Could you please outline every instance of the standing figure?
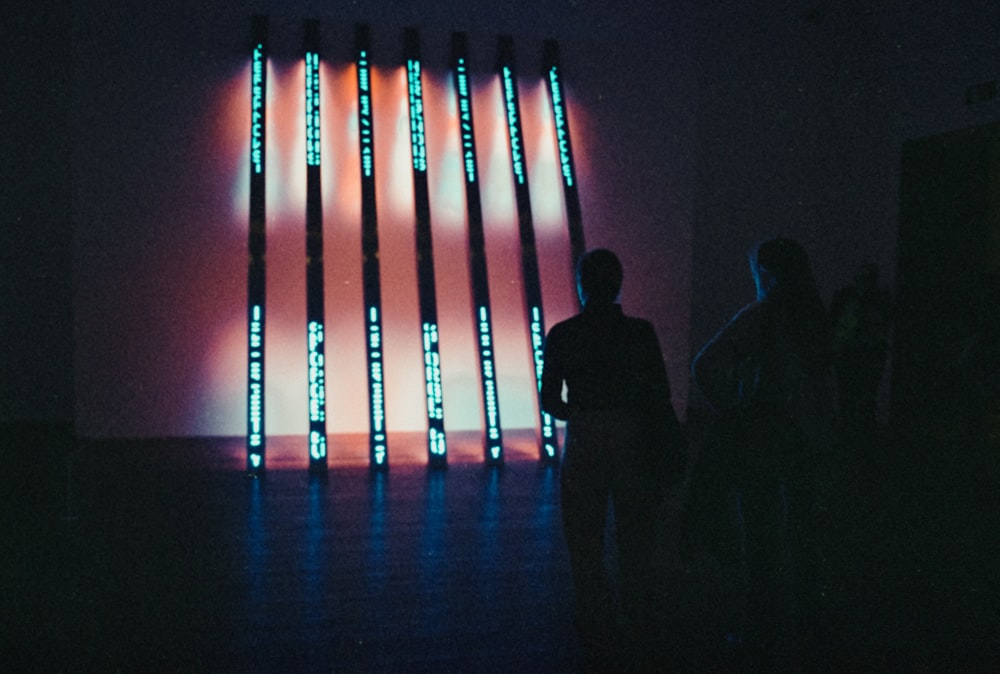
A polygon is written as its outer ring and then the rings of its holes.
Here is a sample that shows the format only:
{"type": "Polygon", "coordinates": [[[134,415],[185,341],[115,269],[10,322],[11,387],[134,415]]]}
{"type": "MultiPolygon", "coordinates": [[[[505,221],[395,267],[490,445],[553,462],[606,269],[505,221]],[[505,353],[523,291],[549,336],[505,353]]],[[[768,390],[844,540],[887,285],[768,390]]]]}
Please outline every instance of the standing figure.
{"type": "Polygon", "coordinates": [[[846,430],[855,441],[863,439],[872,440],[877,427],[877,393],[885,368],[889,347],[890,301],[888,292],[879,286],[877,265],[869,262],[862,265],[854,280],[854,284],[837,291],[831,303],[831,316],[834,332],[835,366],[841,416],[846,430]]]}
{"type": "Polygon", "coordinates": [[[556,418],[567,421],[567,436],[561,471],[561,513],[569,553],[576,604],[576,622],[590,666],[598,670],[621,671],[624,656],[636,667],[647,667],[654,646],[656,597],[654,565],[655,513],[671,480],[676,479],[684,446],[682,433],[670,399],[670,389],[657,336],[649,321],[624,315],[618,300],[624,272],[618,258],[608,249],[593,249],[582,256],[577,265],[577,285],[583,312],[554,326],[546,338],[541,393],[542,408],[556,418]],[[619,561],[619,578],[610,580],[605,565],[605,533],[609,504],[613,506],[615,534],[619,561]],[[617,580],[623,620],[617,621],[612,581],[617,580]]]}
{"type": "Polygon", "coordinates": [[[746,604],[741,638],[748,651],[765,660],[772,658],[785,626],[793,631],[781,644],[795,644],[800,627],[809,628],[816,597],[818,551],[815,542],[815,485],[817,465],[829,442],[836,408],[830,363],[829,323],[811,272],[807,255],[798,243],[782,237],[764,241],[750,253],[750,266],[757,290],[757,299],[740,310],[718,334],[704,346],[693,361],[693,379],[716,412],[725,440],[720,450],[734,480],[741,523],[746,604]]]}

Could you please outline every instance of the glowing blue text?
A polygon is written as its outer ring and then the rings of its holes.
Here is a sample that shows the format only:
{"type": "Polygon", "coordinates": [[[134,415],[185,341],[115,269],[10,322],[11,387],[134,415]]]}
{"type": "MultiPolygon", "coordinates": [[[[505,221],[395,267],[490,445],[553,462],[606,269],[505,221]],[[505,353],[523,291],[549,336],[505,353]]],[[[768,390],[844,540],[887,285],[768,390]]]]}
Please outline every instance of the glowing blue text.
{"type": "Polygon", "coordinates": [[[496,380],[491,339],[491,326],[489,314],[485,306],[480,306],[478,328],[479,335],[480,357],[484,387],[487,435],[490,445],[490,451],[493,458],[499,458],[500,448],[497,442],[500,438],[500,429],[496,380]]]}
{"type": "Polygon", "coordinates": [[[373,457],[377,465],[384,464],[386,457],[386,434],[384,426],[385,417],[384,406],[384,387],[381,344],[382,340],[381,328],[378,309],[370,306],[369,310],[368,333],[368,349],[370,368],[369,376],[371,384],[370,417],[372,439],[373,443],[373,457]]]}
{"type": "Polygon", "coordinates": [[[445,436],[443,430],[443,406],[438,327],[433,323],[425,322],[422,327],[423,337],[425,384],[429,429],[429,451],[435,455],[442,456],[446,453],[445,436]]]}
{"type": "MultiPolygon", "coordinates": [[[[532,307],[530,324],[532,348],[537,382],[540,390],[543,367],[543,355],[544,329],[541,310],[538,306],[532,307]]],[[[544,450],[549,458],[554,457],[556,452],[555,441],[555,424],[553,418],[547,413],[543,411],[541,415],[541,428],[544,450]]]]}
{"type": "Polygon", "coordinates": [[[361,51],[357,65],[358,71],[359,93],[359,130],[361,149],[361,160],[363,177],[369,178],[373,176],[373,129],[370,92],[370,74],[366,51],[361,51]]]}
{"type": "Polygon", "coordinates": [[[422,172],[426,171],[427,165],[423,108],[420,62],[409,58],[407,65],[409,105],[410,128],[413,169],[422,172]]]}
{"type": "Polygon", "coordinates": [[[573,187],[573,175],[569,147],[569,135],[566,110],[560,82],[556,66],[550,68],[549,77],[552,99],[553,112],[561,170],[566,186],[573,187]]]}
{"type": "Polygon", "coordinates": [[[320,94],[319,55],[314,52],[307,52],[305,57],[306,63],[306,89],[305,93],[306,99],[306,144],[307,164],[311,166],[320,166],[320,94]]]}
{"type": "Polygon", "coordinates": [[[264,109],[264,53],[262,44],[258,44],[253,50],[252,63],[252,81],[251,85],[252,91],[251,126],[251,163],[255,174],[260,174],[263,169],[263,141],[264,129],[263,125],[264,109]]]}
{"type": "Polygon", "coordinates": [[[309,417],[311,425],[319,426],[310,430],[310,454],[313,459],[321,459],[326,456],[326,441],[325,434],[321,432],[326,418],[325,401],[325,366],[324,343],[324,328],[322,324],[316,321],[310,321],[308,325],[308,369],[309,391],[309,417]]]}
{"type": "Polygon", "coordinates": [[[516,93],[512,70],[508,66],[504,66],[502,70],[504,92],[512,162],[512,166],[516,180],[519,185],[525,182],[523,157],[519,132],[517,107],[515,99],[516,93]]]}
{"type": "Polygon", "coordinates": [[[476,170],[472,121],[472,108],[467,69],[463,58],[459,58],[456,69],[460,126],[463,158],[463,163],[467,182],[471,184],[476,182],[476,170]]]}
{"type": "Polygon", "coordinates": [[[248,418],[249,422],[249,445],[254,448],[262,445],[263,437],[263,308],[259,305],[253,305],[249,330],[249,373],[250,385],[248,418]]]}

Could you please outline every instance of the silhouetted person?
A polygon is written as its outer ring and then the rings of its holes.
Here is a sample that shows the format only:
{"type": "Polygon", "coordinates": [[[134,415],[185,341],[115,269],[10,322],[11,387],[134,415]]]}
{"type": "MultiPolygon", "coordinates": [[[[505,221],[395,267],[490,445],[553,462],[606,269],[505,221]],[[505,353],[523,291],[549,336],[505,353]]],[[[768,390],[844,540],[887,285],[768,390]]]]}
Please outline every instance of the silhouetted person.
{"type": "MultiPolygon", "coordinates": [[[[757,290],[757,300],[742,308],[693,360],[693,379],[718,413],[727,441],[721,448],[737,489],[743,539],[743,558],[747,594],[742,638],[747,650],[766,667],[782,632],[781,627],[810,627],[817,587],[814,517],[816,467],[830,437],[835,404],[829,364],[829,324],[803,248],[793,240],[778,238],[764,241],[751,252],[750,265],[757,290]]],[[[793,644],[806,633],[790,634],[781,644],[793,644]]]]}
{"type": "Polygon", "coordinates": [[[621,264],[611,251],[596,248],[582,256],[577,267],[578,290],[583,312],[554,326],[546,338],[541,393],[542,407],[552,416],[567,421],[567,437],[561,472],[561,504],[563,525],[569,553],[576,601],[576,622],[591,668],[621,671],[624,656],[640,669],[648,664],[655,632],[654,515],[677,463],[669,452],[683,452],[682,433],[671,403],[669,385],[657,336],[649,321],[624,315],[618,301],[623,275],[621,264]],[[605,532],[609,501],[613,506],[620,574],[618,580],[624,624],[619,624],[605,563],[605,532]],[[626,643],[626,653],[621,650],[623,633],[644,643],[626,643]]]}
{"type": "Polygon", "coordinates": [[[890,300],[888,292],[879,286],[878,267],[873,263],[864,263],[854,279],[854,284],[838,291],[831,302],[831,315],[834,333],[835,366],[840,412],[845,428],[855,441],[863,437],[871,439],[877,428],[877,394],[888,356],[890,321],[890,300]]]}
{"type": "Polygon", "coordinates": [[[954,363],[948,363],[949,374],[955,379],[952,391],[945,390],[941,393],[949,397],[951,401],[942,401],[941,406],[950,409],[950,422],[960,446],[982,448],[994,455],[1000,448],[1000,273],[994,271],[980,274],[976,284],[977,289],[971,301],[968,333],[959,346],[959,353],[954,363]]]}

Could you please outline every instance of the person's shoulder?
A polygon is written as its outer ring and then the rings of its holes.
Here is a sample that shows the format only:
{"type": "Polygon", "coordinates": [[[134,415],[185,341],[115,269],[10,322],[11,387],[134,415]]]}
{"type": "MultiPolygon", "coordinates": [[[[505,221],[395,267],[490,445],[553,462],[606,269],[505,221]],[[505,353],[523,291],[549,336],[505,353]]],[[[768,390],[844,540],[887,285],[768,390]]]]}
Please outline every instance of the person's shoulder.
{"type": "Polygon", "coordinates": [[[725,337],[729,339],[741,339],[745,336],[759,331],[761,325],[766,322],[770,309],[764,301],[756,300],[739,309],[722,328],[716,337],[725,337]]]}
{"type": "Polygon", "coordinates": [[[548,339],[550,340],[554,337],[558,338],[563,335],[571,333],[578,329],[581,321],[581,315],[576,315],[556,323],[548,330],[548,339]]]}
{"type": "Polygon", "coordinates": [[[641,331],[655,331],[654,327],[651,321],[642,317],[623,314],[622,317],[623,322],[628,330],[640,332],[641,331]]]}
{"type": "Polygon", "coordinates": [[[745,322],[761,320],[771,309],[766,302],[760,300],[756,300],[741,308],[730,320],[731,323],[741,322],[745,322]]]}

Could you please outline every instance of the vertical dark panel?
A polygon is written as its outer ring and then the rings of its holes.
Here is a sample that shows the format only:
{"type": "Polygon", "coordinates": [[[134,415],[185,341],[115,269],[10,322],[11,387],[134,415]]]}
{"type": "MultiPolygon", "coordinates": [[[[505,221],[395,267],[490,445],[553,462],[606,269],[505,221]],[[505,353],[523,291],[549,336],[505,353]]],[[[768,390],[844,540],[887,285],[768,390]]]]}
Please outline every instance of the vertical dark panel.
{"type": "Polygon", "coordinates": [[[307,185],[306,208],[306,299],[309,423],[309,470],[314,473],[325,473],[327,468],[325,365],[324,270],[323,247],[323,215],[321,185],[321,118],[320,95],[320,36],[318,20],[307,20],[304,25],[306,143],[306,171],[307,185]]]}
{"type": "Polygon", "coordinates": [[[467,40],[464,33],[453,33],[451,65],[457,100],[460,137],[468,219],[468,249],[473,301],[474,321],[476,329],[486,432],[484,443],[485,459],[487,463],[503,462],[503,452],[494,351],[494,343],[481,198],[478,181],[473,109],[468,66],[467,40]]]}
{"type": "Polygon", "coordinates": [[[551,39],[545,41],[543,68],[551,103],[561,178],[563,185],[572,257],[571,270],[575,279],[575,264],[585,251],[585,243],[578,187],[573,158],[568,116],[557,42],[551,39]]]}
{"type": "MultiPolygon", "coordinates": [[[[497,71],[502,84],[519,227],[523,284],[535,374],[537,395],[541,376],[545,327],[538,262],[529,192],[526,156],[524,150],[513,43],[511,37],[503,36],[498,41],[497,71]]],[[[544,412],[539,401],[541,433],[540,457],[543,462],[557,461],[558,451],[554,422],[551,416],[544,412]]]]}
{"type": "Polygon", "coordinates": [[[355,33],[355,59],[358,83],[358,117],[361,172],[362,220],[362,267],[365,314],[369,404],[369,456],[371,468],[380,470],[388,467],[387,439],[385,413],[385,395],[378,226],[377,219],[374,156],[374,139],[370,60],[370,35],[368,25],[358,24],[355,33]]]}
{"type": "Polygon", "coordinates": [[[248,400],[247,467],[251,475],[262,473],[265,467],[264,361],[265,261],[265,175],[267,64],[267,18],[255,15],[252,22],[251,117],[248,299],[248,400]]]}
{"type": "MultiPolygon", "coordinates": [[[[981,371],[996,369],[985,359],[996,331],[996,267],[990,262],[990,226],[997,224],[997,186],[1000,173],[1000,124],[992,124],[909,141],[903,143],[896,295],[893,317],[891,415],[895,427],[920,439],[934,436],[930,431],[945,431],[952,440],[974,431],[983,439],[988,434],[972,411],[984,401],[973,399],[983,391],[981,371]]],[[[950,450],[952,445],[934,446],[933,451],[950,450]]]]}
{"type": "Polygon", "coordinates": [[[408,101],[414,194],[418,292],[424,363],[428,432],[428,458],[430,466],[444,466],[447,460],[439,345],[437,306],[427,173],[427,161],[419,37],[417,30],[410,28],[404,32],[404,55],[407,71],[408,101]]]}

